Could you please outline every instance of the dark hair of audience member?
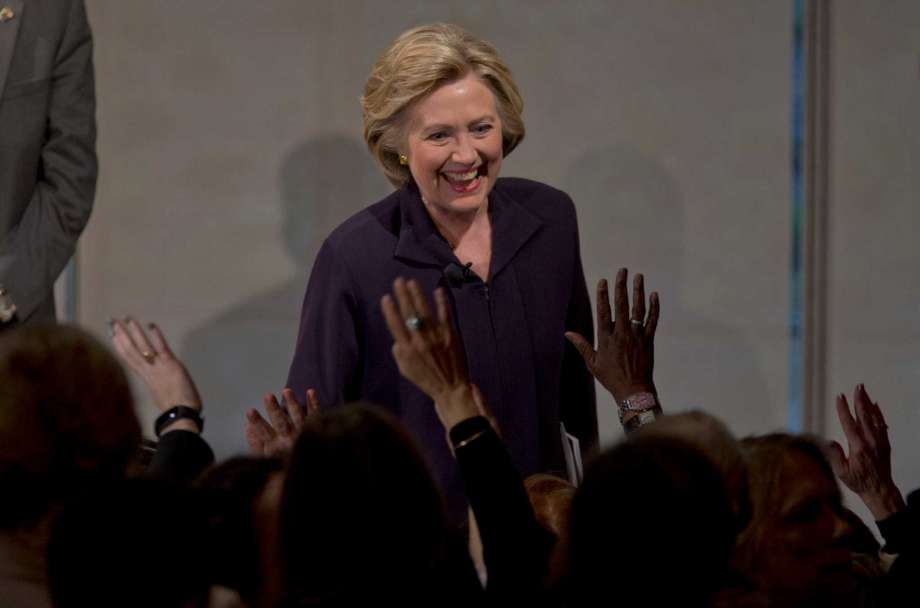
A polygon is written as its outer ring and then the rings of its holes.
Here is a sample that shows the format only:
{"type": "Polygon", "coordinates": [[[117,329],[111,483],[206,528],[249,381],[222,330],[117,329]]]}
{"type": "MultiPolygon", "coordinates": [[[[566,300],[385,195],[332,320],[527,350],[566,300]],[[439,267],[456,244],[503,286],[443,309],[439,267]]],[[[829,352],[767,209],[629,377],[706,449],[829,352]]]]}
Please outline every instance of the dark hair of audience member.
{"type": "Polygon", "coordinates": [[[686,441],[705,454],[722,473],[729,499],[735,514],[736,528],[739,532],[747,526],[751,516],[750,495],[747,478],[747,468],[743,451],[740,443],[719,419],[705,412],[695,410],[681,413],[665,415],[651,424],[641,427],[637,432],[639,436],[669,436],[686,441]]]}
{"type": "Polygon", "coordinates": [[[95,606],[99,607],[182,608],[206,605],[209,586],[205,564],[205,523],[202,509],[193,491],[159,480],[138,478],[98,487],[66,505],[54,522],[48,547],[48,583],[55,608],[95,606]]]}
{"type": "MultiPolygon", "coordinates": [[[[207,519],[207,544],[209,577],[213,583],[235,590],[249,607],[261,606],[267,580],[280,565],[280,550],[276,544],[278,518],[262,512],[261,500],[273,476],[283,474],[284,465],[280,458],[244,457],[232,458],[208,470],[197,482],[207,519]]],[[[280,510],[280,504],[264,505],[269,509],[280,510]]]]}
{"type": "Polygon", "coordinates": [[[9,528],[28,525],[41,517],[52,503],[62,499],[75,489],[89,483],[122,478],[140,440],[140,428],[134,412],[130,387],[123,369],[107,348],[86,332],[67,325],[37,325],[21,327],[6,333],[0,340],[0,474],[5,496],[0,503],[0,527],[9,528]]]}
{"type": "Polygon", "coordinates": [[[362,601],[382,602],[388,599],[406,602],[414,594],[424,595],[438,589],[433,601],[452,590],[437,588],[444,583],[438,574],[447,559],[448,543],[445,504],[425,463],[411,438],[392,415],[372,406],[355,404],[331,408],[308,418],[294,448],[283,490],[281,521],[281,541],[284,566],[285,605],[347,605],[362,601]]]}
{"type": "Polygon", "coordinates": [[[691,445],[677,438],[650,436],[626,441],[600,455],[588,467],[572,504],[568,572],[563,590],[570,606],[596,605],[604,597],[623,605],[658,605],[705,606],[711,603],[713,595],[724,583],[735,540],[735,525],[722,476],[709,459],[691,445]]]}

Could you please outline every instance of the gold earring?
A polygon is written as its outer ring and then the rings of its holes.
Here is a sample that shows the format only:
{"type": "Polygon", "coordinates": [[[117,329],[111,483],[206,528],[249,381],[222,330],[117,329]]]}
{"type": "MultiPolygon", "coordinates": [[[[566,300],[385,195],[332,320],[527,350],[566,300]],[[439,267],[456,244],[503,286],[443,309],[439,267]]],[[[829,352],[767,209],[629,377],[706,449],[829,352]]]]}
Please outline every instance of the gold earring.
{"type": "Polygon", "coordinates": [[[409,165],[408,164],[408,159],[406,155],[400,155],[399,158],[399,164],[403,166],[409,165]]]}

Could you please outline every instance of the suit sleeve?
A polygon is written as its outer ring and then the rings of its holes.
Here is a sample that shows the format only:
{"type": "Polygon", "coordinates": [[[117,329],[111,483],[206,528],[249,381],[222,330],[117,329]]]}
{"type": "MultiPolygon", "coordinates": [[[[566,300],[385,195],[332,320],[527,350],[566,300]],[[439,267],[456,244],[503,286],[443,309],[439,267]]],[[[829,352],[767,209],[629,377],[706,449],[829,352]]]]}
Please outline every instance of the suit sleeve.
{"type": "Polygon", "coordinates": [[[334,405],[360,398],[360,379],[359,318],[357,300],[349,272],[344,261],[327,240],[317,255],[305,294],[295,352],[289,373],[287,385],[301,400],[309,388],[316,390],[320,405],[334,405]]]}
{"type": "MultiPolygon", "coordinates": [[[[583,458],[587,458],[597,447],[599,442],[594,378],[587,368],[582,357],[569,341],[565,340],[560,388],[560,418],[565,425],[567,431],[578,438],[581,446],[583,458]]],[[[575,248],[572,289],[567,309],[565,326],[567,331],[577,332],[590,341],[594,340],[593,316],[580,255],[580,247],[577,232],[577,222],[574,222],[575,238],[575,248]]]]}
{"type": "Polygon", "coordinates": [[[0,281],[11,293],[21,320],[27,319],[51,292],[55,281],[74,252],[77,240],[89,219],[94,198],[97,175],[94,75],[92,58],[93,44],[83,0],[73,0],[66,29],[56,54],[38,183],[19,223],[0,243],[0,281]]]}

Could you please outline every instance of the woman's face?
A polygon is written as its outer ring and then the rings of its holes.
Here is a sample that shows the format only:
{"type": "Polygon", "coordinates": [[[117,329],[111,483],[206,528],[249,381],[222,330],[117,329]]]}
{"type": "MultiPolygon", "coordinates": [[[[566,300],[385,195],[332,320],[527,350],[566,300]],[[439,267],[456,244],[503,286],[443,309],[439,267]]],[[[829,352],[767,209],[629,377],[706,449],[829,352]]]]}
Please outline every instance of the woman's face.
{"type": "Polygon", "coordinates": [[[463,78],[444,84],[411,108],[409,116],[406,154],[411,174],[420,191],[423,200],[431,212],[442,215],[469,215],[484,207],[500,170],[503,153],[501,125],[493,92],[472,72],[463,78]]]}
{"type": "Polygon", "coordinates": [[[843,507],[836,481],[828,477],[819,465],[806,455],[790,450],[784,468],[779,509],[772,517],[766,530],[762,556],[761,572],[770,588],[794,594],[811,591],[821,592],[834,587],[836,583],[849,575],[850,554],[835,542],[844,523],[841,515],[843,507]]]}

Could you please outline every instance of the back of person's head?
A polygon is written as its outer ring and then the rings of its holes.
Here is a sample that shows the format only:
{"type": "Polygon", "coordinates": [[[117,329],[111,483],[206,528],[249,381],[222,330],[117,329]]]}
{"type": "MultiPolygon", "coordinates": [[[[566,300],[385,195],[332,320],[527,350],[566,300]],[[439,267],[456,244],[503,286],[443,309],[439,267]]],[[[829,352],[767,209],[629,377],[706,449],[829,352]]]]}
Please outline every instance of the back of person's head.
{"type": "Polygon", "coordinates": [[[55,520],[48,548],[48,581],[54,606],[60,608],[93,606],[98,607],[185,608],[206,605],[208,586],[204,549],[204,516],[195,495],[189,490],[157,480],[139,478],[99,487],[81,498],[69,502],[55,520]]]}
{"type": "Polygon", "coordinates": [[[23,525],[40,517],[52,502],[63,498],[75,487],[98,480],[121,479],[140,441],[140,429],[133,407],[133,400],[126,375],[114,356],[98,341],[82,330],[66,325],[23,326],[0,337],[0,481],[5,499],[0,502],[0,527],[8,528],[23,525]]]}
{"type": "Polygon", "coordinates": [[[564,589],[571,606],[593,605],[605,597],[625,605],[661,605],[702,606],[710,604],[713,593],[723,584],[735,539],[735,527],[722,476],[709,459],[688,443],[672,437],[646,436],[628,440],[603,453],[589,465],[572,504],[568,573],[564,589]]]}
{"type": "Polygon", "coordinates": [[[208,568],[212,582],[236,591],[248,606],[263,605],[264,595],[279,591],[270,585],[268,579],[274,577],[280,567],[280,550],[277,544],[277,528],[279,524],[280,492],[274,487],[283,481],[283,463],[281,459],[243,456],[232,458],[208,470],[197,482],[207,519],[208,568]]]}
{"type": "Polygon", "coordinates": [[[746,526],[750,518],[750,495],[747,478],[747,469],[744,453],[739,442],[719,419],[705,412],[695,410],[687,412],[663,416],[653,423],[640,428],[636,433],[640,436],[652,435],[673,437],[689,442],[707,456],[722,473],[726,488],[735,513],[738,532],[746,526]]]}
{"type": "Polygon", "coordinates": [[[568,533],[572,500],[575,493],[575,487],[566,480],[551,474],[540,473],[529,476],[523,482],[534,511],[535,516],[539,524],[558,539],[566,537],[568,533]]]}
{"type": "Polygon", "coordinates": [[[342,605],[362,601],[379,601],[395,594],[406,597],[411,591],[431,581],[430,573],[435,571],[445,557],[447,529],[444,502],[418,448],[393,416],[374,406],[355,404],[334,407],[308,417],[292,454],[283,489],[281,517],[281,542],[285,573],[287,605],[305,604],[342,605]]]}

